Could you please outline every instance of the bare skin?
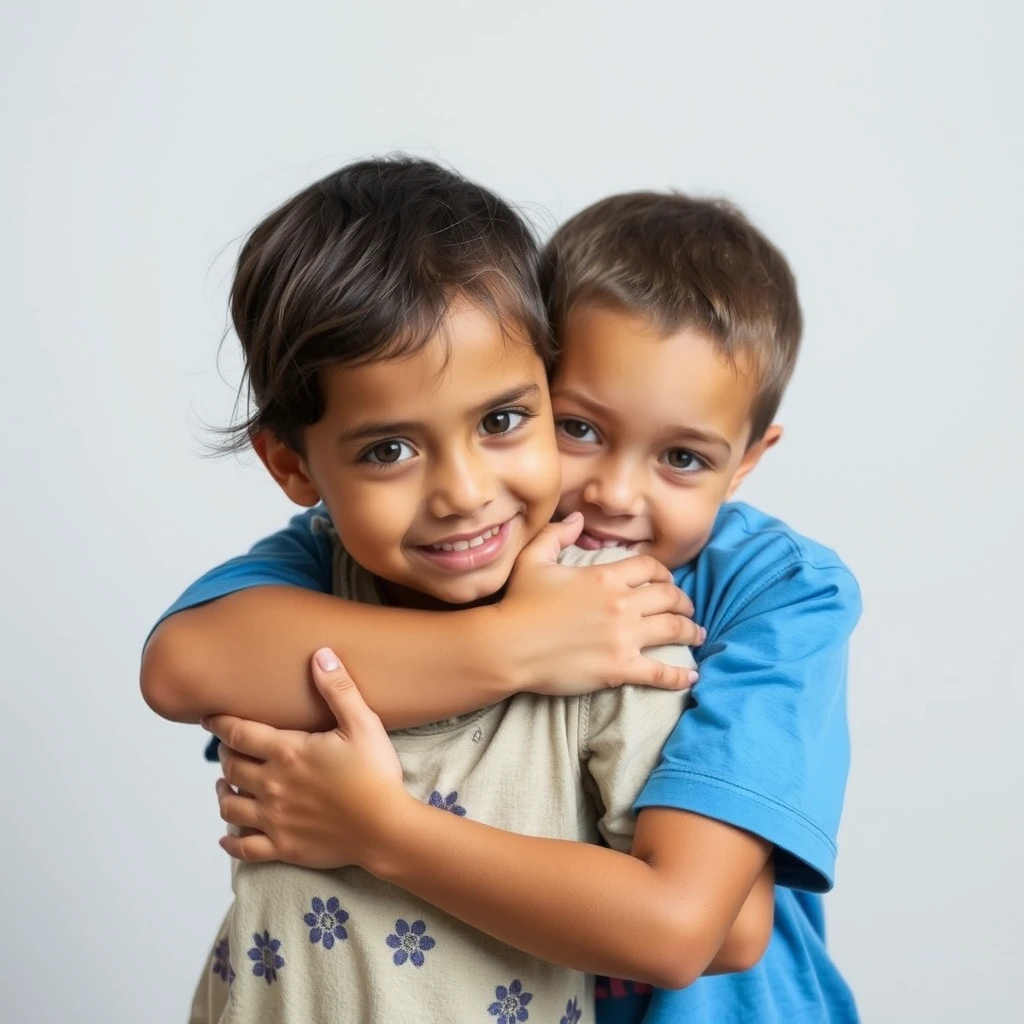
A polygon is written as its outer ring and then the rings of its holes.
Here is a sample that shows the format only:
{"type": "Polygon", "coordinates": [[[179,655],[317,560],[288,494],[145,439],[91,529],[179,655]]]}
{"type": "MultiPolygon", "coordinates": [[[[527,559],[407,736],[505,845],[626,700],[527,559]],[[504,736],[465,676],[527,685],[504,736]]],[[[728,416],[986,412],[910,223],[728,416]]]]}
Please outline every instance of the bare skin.
{"type": "Polygon", "coordinates": [[[759,960],[771,936],[773,903],[772,847],[761,838],[701,816],[657,807],[640,811],[631,855],[588,844],[518,836],[438,810],[411,797],[402,786],[401,767],[385,731],[332,651],[320,651],[311,666],[315,683],[337,721],[334,730],[318,734],[283,731],[224,715],[203,723],[228,746],[218,790],[222,818],[248,832],[224,837],[220,843],[231,856],[250,862],[280,860],[322,870],[354,864],[417,895],[471,925],[525,952],[570,968],[642,981],[665,988],[685,987],[702,974],[746,970],[759,960]],[[587,927],[580,927],[581,908],[585,908],[587,927]]]}

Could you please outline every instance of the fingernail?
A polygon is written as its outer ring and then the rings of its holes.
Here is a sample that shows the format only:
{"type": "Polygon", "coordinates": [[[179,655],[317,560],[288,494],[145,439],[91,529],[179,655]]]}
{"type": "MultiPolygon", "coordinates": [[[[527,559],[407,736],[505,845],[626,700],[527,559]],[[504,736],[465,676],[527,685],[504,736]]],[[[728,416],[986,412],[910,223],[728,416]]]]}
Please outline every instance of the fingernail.
{"type": "Polygon", "coordinates": [[[199,723],[204,730],[209,731],[209,719],[210,718],[206,717],[201,718],[199,723]]]}
{"type": "Polygon", "coordinates": [[[316,662],[323,671],[329,672],[337,670],[340,666],[340,662],[333,650],[327,647],[318,650],[315,655],[316,662]]]}
{"type": "Polygon", "coordinates": [[[707,631],[705,627],[700,627],[700,641],[703,645],[707,637],[707,631]]]}
{"type": "Polygon", "coordinates": [[[697,671],[691,670],[688,675],[688,680],[691,685],[696,683],[699,678],[699,674],[697,671]]]}

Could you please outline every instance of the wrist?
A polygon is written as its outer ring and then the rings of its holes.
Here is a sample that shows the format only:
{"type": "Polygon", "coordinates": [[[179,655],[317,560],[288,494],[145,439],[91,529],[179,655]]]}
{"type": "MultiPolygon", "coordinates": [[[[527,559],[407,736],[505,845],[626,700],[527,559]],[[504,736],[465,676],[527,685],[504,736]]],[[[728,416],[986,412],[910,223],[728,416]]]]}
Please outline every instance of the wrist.
{"type": "Polygon", "coordinates": [[[473,619],[463,623],[459,641],[472,661],[467,670],[482,683],[494,703],[530,689],[534,681],[529,673],[524,641],[530,635],[504,598],[500,603],[478,607],[464,613],[473,619]]]}
{"type": "Polygon", "coordinates": [[[367,847],[357,865],[382,881],[400,884],[400,880],[405,874],[410,857],[414,858],[425,822],[421,815],[425,811],[436,810],[411,796],[403,789],[396,799],[387,802],[377,811],[374,826],[367,834],[367,847]]]}

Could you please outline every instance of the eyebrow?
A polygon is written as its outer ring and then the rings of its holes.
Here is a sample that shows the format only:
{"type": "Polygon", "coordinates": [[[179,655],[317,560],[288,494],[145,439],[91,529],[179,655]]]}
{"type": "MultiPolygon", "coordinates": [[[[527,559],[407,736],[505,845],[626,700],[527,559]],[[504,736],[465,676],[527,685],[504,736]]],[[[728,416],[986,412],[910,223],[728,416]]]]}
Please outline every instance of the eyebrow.
{"type": "MultiPolygon", "coordinates": [[[[674,426],[667,434],[674,439],[700,443],[724,449],[726,455],[731,454],[732,448],[726,439],[717,433],[686,426],[674,426]]],[[[555,394],[560,397],[568,398],[598,413],[611,418],[618,418],[618,414],[610,407],[575,389],[559,389],[555,394]]]]}
{"type": "MultiPolygon", "coordinates": [[[[422,431],[426,425],[420,421],[382,421],[362,424],[339,435],[338,443],[345,444],[422,431]]],[[[540,393],[539,385],[530,383],[511,388],[490,398],[470,411],[470,415],[480,416],[489,411],[504,406],[536,398],[540,393]]]]}

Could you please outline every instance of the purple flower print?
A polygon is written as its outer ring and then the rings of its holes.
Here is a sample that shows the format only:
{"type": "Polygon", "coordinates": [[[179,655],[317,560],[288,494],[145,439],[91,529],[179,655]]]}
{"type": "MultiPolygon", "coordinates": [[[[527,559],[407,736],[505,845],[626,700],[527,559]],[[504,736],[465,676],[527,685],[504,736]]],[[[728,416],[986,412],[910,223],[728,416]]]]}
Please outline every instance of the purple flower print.
{"type": "Polygon", "coordinates": [[[333,948],[335,941],[347,939],[347,932],[342,923],[349,919],[348,913],[340,908],[338,897],[330,897],[325,903],[320,897],[313,897],[311,901],[312,912],[306,913],[303,919],[306,925],[310,927],[309,938],[312,944],[322,943],[324,949],[329,950],[333,948]]]}
{"type": "Polygon", "coordinates": [[[285,960],[278,954],[282,943],[279,939],[269,937],[269,932],[265,930],[261,936],[258,932],[253,934],[254,947],[249,949],[247,955],[254,962],[252,970],[253,975],[264,978],[268,985],[277,980],[278,971],[285,965],[285,960]]]}
{"type": "Polygon", "coordinates": [[[449,812],[459,816],[466,816],[466,809],[458,804],[458,795],[457,791],[453,791],[443,797],[439,791],[435,790],[430,793],[428,801],[430,805],[449,812]]]}
{"type": "Polygon", "coordinates": [[[213,955],[212,973],[221,977],[224,982],[229,984],[235,980],[235,973],[230,961],[230,951],[229,938],[225,936],[216,943],[213,955]]]}
{"type": "Polygon", "coordinates": [[[408,961],[418,968],[423,966],[425,962],[424,953],[434,948],[436,944],[435,939],[426,934],[426,923],[421,920],[414,921],[411,925],[403,919],[397,919],[394,932],[385,937],[389,948],[396,950],[393,956],[393,961],[396,966],[401,966],[408,961]]]}
{"type": "Polygon", "coordinates": [[[582,1015],[582,1009],[578,1007],[576,997],[566,1003],[566,1008],[565,1015],[561,1017],[559,1024],[578,1024],[582,1015]]]}
{"type": "Polygon", "coordinates": [[[495,989],[496,1001],[491,1003],[488,1008],[489,1014],[497,1018],[496,1024],[515,1024],[527,1021],[529,1017],[529,1013],[526,1007],[533,998],[531,993],[523,991],[522,982],[518,979],[514,979],[507,988],[500,984],[495,989]]]}

